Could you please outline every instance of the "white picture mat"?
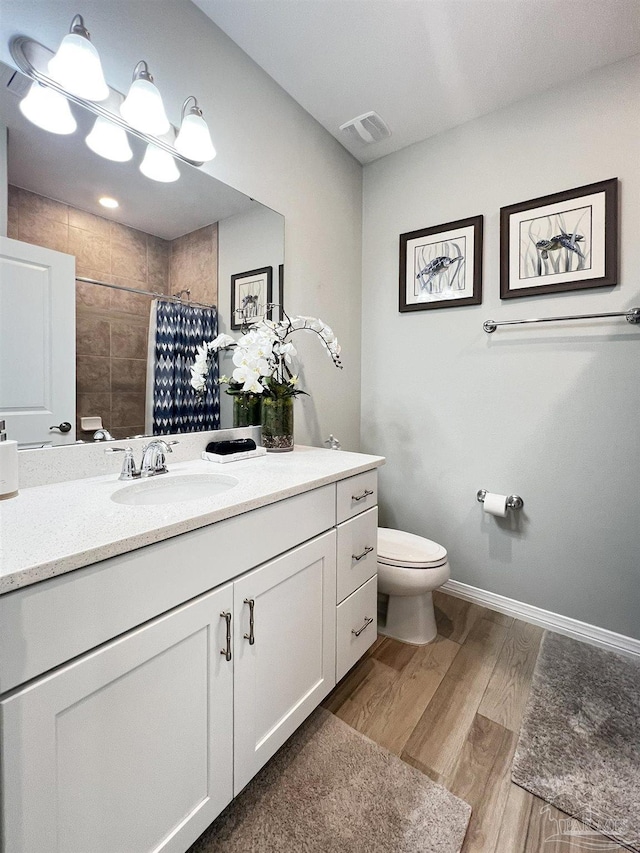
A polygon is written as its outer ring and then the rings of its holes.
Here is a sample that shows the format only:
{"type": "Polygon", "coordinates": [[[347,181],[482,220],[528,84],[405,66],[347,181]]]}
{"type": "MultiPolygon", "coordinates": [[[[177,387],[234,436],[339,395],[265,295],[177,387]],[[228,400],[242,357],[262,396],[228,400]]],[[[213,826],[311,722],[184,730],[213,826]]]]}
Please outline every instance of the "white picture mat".
{"type": "Polygon", "coordinates": [[[569,283],[599,278],[605,276],[605,203],[606,193],[602,192],[575,198],[537,208],[533,208],[509,215],[509,290],[515,290],[539,285],[569,283]],[[564,213],[579,208],[591,207],[591,256],[589,269],[555,273],[533,277],[529,276],[522,278],[520,259],[521,255],[520,232],[521,223],[531,220],[564,213]]]}
{"type": "Polygon", "coordinates": [[[444,300],[468,298],[473,296],[474,256],[474,242],[475,230],[473,225],[466,227],[439,232],[430,235],[408,240],[406,245],[405,298],[407,304],[419,304],[444,300]],[[416,294],[416,257],[421,247],[447,243],[465,244],[465,252],[463,276],[464,288],[459,290],[447,289],[440,293],[432,293],[416,294]]]}

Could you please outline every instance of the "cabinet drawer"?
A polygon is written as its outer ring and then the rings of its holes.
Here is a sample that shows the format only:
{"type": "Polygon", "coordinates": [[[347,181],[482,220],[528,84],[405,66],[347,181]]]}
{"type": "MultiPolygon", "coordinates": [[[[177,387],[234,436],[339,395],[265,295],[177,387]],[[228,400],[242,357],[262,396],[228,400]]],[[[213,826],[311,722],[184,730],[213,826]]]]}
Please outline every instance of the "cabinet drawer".
{"type": "Polygon", "coordinates": [[[374,642],[377,636],[377,576],[374,576],[337,607],[336,648],[336,681],[340,680],[374,642]]]}
{"type": "Polygon", "coordinates": [[[343,522],[377,505],[377,470],[372,470],[338,482],[337,487],[337,523],[343,522]]]}
{"type": "Polygon", "coordinates": [[[377,521],[378,515],[377,506],[341,524],[338,528],[337,551],[337,590],[336,603],[339,603],[377,573],[377,521]]]}

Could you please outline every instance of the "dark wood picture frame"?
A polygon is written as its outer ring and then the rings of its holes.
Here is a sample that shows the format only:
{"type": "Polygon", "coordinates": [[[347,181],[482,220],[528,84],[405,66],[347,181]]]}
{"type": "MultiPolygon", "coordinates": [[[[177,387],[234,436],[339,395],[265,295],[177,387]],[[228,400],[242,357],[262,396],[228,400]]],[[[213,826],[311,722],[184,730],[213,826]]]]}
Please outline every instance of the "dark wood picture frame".
{"type": "Polygon", "coordinates": [[[617,284],[618,260],[618,178],[613,178],[503,207],[500,212],[500,298],[504,299],[571,291],[617,284]],[[515,285],[531,278],[531,285],[515,285]],[[517,228],[518,236],[517,246],[513,238],[517,228]],[[518,215],[526,212],[530,214],[527,218],[518,215]],[[537,279],[547,283],[532,284],[537,279]],[[554,213],[549,210],[553,205],[557,208],[554,213]],[[596,203],[592,196],[601,196],[596,203]],[[589,276],[589,270],[593,270],[594,276],[589,276]]]}
{"type": "Polygon", "coordinates": [[[399,239],[399,312],[407,312],[482,304],[482,268],[483,216],[480,215],[402,234],[399,239]],[[446,298],[447,293],[452,293],[466,291],[470,296],[454,296],[446,298]],[[449,253],[459,251],[462,244],[466,247],[462,255],[452,257],[449,253]],[[467,265],[467,255],[472,259],[471,265],[467,265]],[[473,245],[467,247],[467,240],[473,245]]]}
{"type": "Polygon", "coordinates": [[[231,275],[231,318],[230,329],[239,330],[248,325],[252,325],[264,318],[271,319],[272,308],[268,307],[272,302],[273,274],[273,268],[269,266],[231,275]],[[258,299],[262,295],[264,299],[260,301],[259,306],[266,306],[263,311],[258,310],[256,314],[251,316],[242,316],[237,312],[241,310],[242,302],[246,297],[241,294],[243,289],[258,289],[261,293],[255,294],[258,299]]]}

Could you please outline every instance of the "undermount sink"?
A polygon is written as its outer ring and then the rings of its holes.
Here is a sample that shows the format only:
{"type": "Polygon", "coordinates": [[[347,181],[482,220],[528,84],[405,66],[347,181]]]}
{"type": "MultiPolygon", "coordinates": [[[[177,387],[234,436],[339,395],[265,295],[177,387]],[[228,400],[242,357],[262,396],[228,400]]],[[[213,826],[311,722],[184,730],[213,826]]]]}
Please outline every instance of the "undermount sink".
{"type": "Polygon", "coordinates": [[[176,476],[170,476],[162,475],[133,483],[122,488],[112,494],[110,499],[117,503],[136,506],[169,504],[206,498],[222,493],[236,486],[240,482],[234,476],[221,474],[187,474],[176,476]]]}

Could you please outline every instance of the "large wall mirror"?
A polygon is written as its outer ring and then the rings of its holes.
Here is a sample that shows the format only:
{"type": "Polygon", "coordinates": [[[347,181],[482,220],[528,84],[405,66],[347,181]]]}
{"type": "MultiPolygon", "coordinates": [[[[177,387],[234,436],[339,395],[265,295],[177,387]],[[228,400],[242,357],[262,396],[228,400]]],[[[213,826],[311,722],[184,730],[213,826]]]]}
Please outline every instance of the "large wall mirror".
{"type": "MultiPolygon", "coordinates": [[[[228,331],[231,325],[230,309],[231,277],[254,270],[272,269],[274,303],[282,300],[279,289],[284,261],[284,217],[196,168],[179,162],[180,179],[170,184],[150,180],[138,171],[145,144],[132,136],[133,160],[115,164],[93,153],[84,142],[96,118],[72,104],[78,129],[68,137],[49,133],[26,121],[17,104],[30,82],[0,62],[0,122],[8,128],[8,237],[24,245],[25,263],[3,257],[0,272],[0,418],[6,418],[10,435],[26,447],[94,440],[98,420],[115,440],[153,432],[152,401],[157,355],[153,350],[154,331],[162,305],[178,303],[153,297],[182,295],[182,302],[219,308],[218,331],[228,331]],[[53,251],[74,257],[76,270],[62,274],[71,279],[69,298],[54,310],[39,288],[38,270],[44,270],[53,251]],[[48,321],[66,352],[63,371],[51,366],[51,342],[41,330],[48,321]],[[62,374],[66,377],[67,399],[62,412],[49,405],[62,374]],[[40,432],[27,425],[27,413],[40,408],[40,432]],[[117,199],[118,209],[104,208],[98,200],[104,197],[117,199]],[[67,433],[56,428],[65,421],[72,426],[67,433]]],[[[220,427],[231,426],[231,405],[224,392],[220,394],[220,427]]],[[[58,287],[47,271],[41,278],[58,287]]],[[[202,429],[211,428],[211,423],[203,421],[202,429]]]]}

